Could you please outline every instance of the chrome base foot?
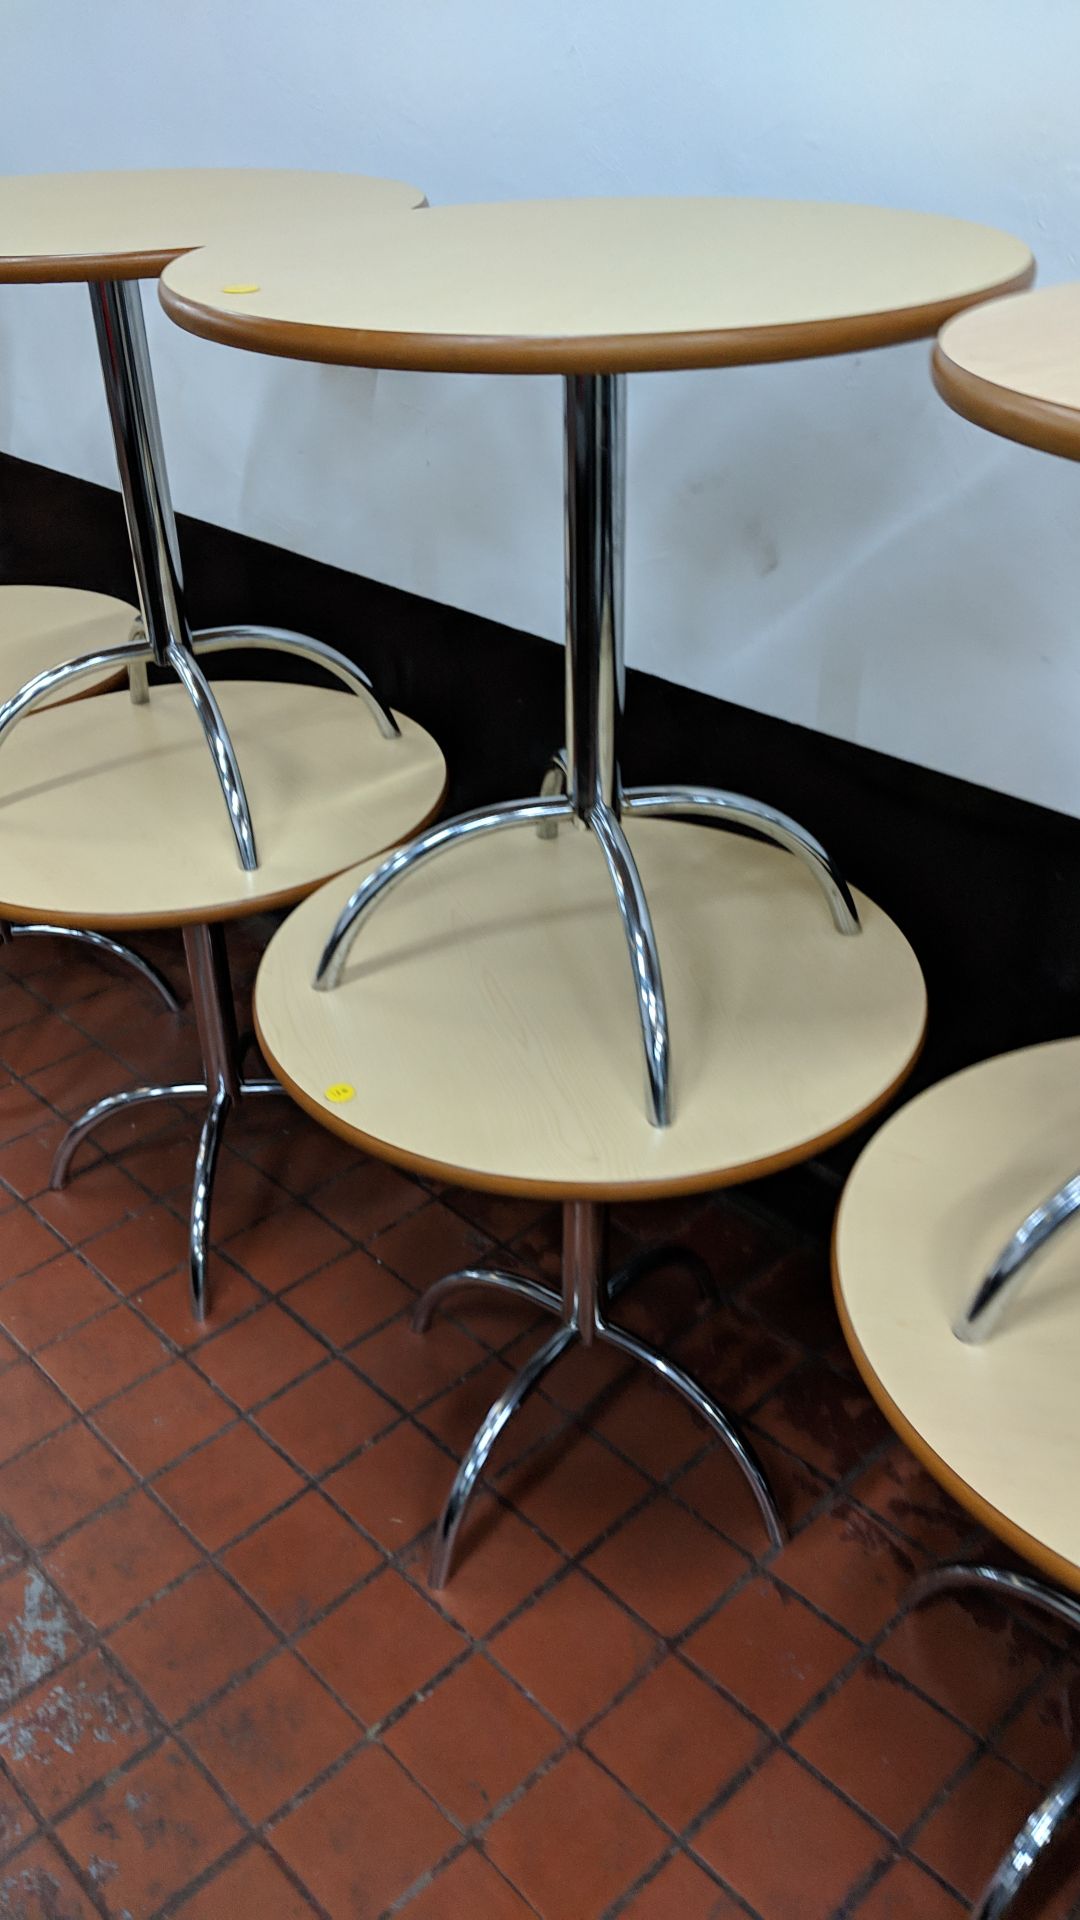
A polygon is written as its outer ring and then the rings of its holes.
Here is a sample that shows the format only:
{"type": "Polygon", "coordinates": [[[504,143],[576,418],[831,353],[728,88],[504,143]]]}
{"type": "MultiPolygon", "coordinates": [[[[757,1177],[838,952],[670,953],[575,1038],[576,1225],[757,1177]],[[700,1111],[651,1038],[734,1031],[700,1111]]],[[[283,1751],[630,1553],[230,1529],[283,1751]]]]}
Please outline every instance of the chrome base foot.
{"type": "Polygon", "coordinates": [[[708,1269],[698,1256],[684,1249],[655,1249],[636,1256],[609,1277],[603,1262],[604,1222],[602,1209],[593,1203],[574,1202],[564,1205],[564,1260],[562,1296],[521,1275],[486,1269],[465,1269],[440,1279],[417,1301],[412,1324],[417,1333],[427,1330],[435,1313],[454,1292],[479,1289],[503,1294],[560,1317],[562,1325],[541,1344],[488,1411],[461,1462],[436,1526],[430,1573],[431,1587],[441,1590],[449,1577],[457,1539],[469,1502],[499,1435],[552,1367],[575,1342],[608,1344],[649,1368],[686,1401],[724,1443],[747,1480],[761,1512],[771,1547],[780,1547],[787,1536],[763,1467],[752,1447],[733,1420],[688,1373],[639,1338],[608,1320],[608,1306],[641,1278],[669,1264],[685,1264],[709,1293],[712,1289],[708,1269]]]}
{"type": "Polygon", "coordinates": [[[244,1078],[240,1070],[241,1044],[237,1035],[224,939],[221,927],[185,926],[184,942],[205,1074],[204,1080],[135,1088],[111,1095],[95,1103],[68,1128],[55,1154],[50,1180],[54,1191],[65,1187],[77,1149],[105,1120],[140,1106],[195,1099],[208,1102],[197,1148],[189,1222],[189,1271],[194,1315],[200,1322],[206,1317],[209,1224],[215,1174],[225,1125],[233,1106],[246,1098],[282,1094],[284,1089],[271,1077],[244,1078]]]}
{"type": "MultiPolygon", "coordinates": [[[[189,1228],[189,1269],[194,1316],[201,1322],[206,1318],[209,1221],[215,1175],[224,1127],[235,1100],[220,1081],[213,1093],[207,1083],[179,1083],[128,1090],[99,1100],[67,1129],[54,1158],[50,1179],[52,1190],[64,1189],[69,1179],[74,1156],[84,1141],[106,1120],[142,1105],[193,1099],[209,1100],[196,1155],[189,1228]]],[[[274,1079],[240,1080],[235,1098],[283,1094],[284,1090],[274,1079]]]]}
{"type": "Polygon", "coordinates": [[[42,923],[16,925],[9,922],[0,922],[0,942],[30,937],[55,937],[79,942],[111,957],[134,971],[151,986],[172,1013],[180,1012],[180,1003],[163,974],[149,961],[127,946],[101,933],[86,929],[65,927],[42,923]]]}
{"type": "MultiPolygon", "coordinates": [[[[971,1920],[1002,1920],[1038,1863],[1080,1808],[1080,1755],[1076,1756],[1019,1830],[971,1910],[971,1920]]],[[[979,1563],[955,1563],[930,1570],[908,1588],[907,1601],[912,1608],[947,1592],[967,1588],[983,1588],[1007,1600],[1020,1601],[1080,1629],[1080,1598],[1059,1591],[1030,1576],[979,1563]]]]}

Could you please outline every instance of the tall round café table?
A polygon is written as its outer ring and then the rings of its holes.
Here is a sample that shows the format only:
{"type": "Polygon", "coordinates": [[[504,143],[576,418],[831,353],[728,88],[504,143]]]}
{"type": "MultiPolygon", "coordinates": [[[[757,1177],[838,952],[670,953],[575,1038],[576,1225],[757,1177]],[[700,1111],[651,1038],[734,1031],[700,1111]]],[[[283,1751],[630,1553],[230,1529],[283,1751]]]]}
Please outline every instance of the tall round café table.
{"type": "MultiPolygon", "coordinates": [[[[360,251],[365,220],[393,208],[402,213],[423,203],[421,191],[400,182],[347,174],[273,170],[198,168],[0,176],[0,284],[84,282],[88,287],[144,628],[119,649],[136,701],[147,698],[147,662],[166,669],[184,688],[206,739],[239,863],[248,872],[260,864],[257,835],[242,770],[218,700],[197,659],[224,649],[286,652],[310,660],[360,696],[378,730],[389,742],[397,737],[397,723],[360,668],[325,642],[290,630],[261,626],[215,628],[193,633],[186,613],[177,528],[171,502],[138,281],[155,276],[187,248],[237,232],[245,235],[281,220],[311,234],[345,232],[360,251]]],[[[0,741],[23,712],[73,681],[116,667],[116,658],[103,662],[100,647],[51,662],[0,704],[0,741]]]]}
{"type": "Polygon", "coordinates": [[[558,375],[564,383],[567,648],[565,749],[541,796],[502,802],[440,825],[371,872],[344,905],[317,961],[316,986],[336,987],[360,924],[391,887],[449,848],[514,826],[551,834],[570,821],[596,840],[621,914],[646,1065],[648,1117],[661,1129],[676,1115],[665,988],[649,902],[625,829],[627,819],[673,816],[749,828],[793,853],[813,874],[840,935],[859,931],[855,902],[827,852],[805,828],[759,800],[704,786],[624,787],[618,754],[623,691],[624,416],[626,375],[665,369],[721,367],[859,351],[933,334],[955,310],[1028,283],[1034,268],[1028,248],[1008,235],[964,221],[867,207],[744,199],[625,199],[448,206],[373,222],[359,246],[325,222],[313,236],[280,218],[176,259],[159,282],[161,299],[174,321],[206,338],[271,354],[365,367],[477,373],[558,375]]]}
{"type": "MultiPolygon", "coordinates": [[[[941,332],[932,361],[934,382],[945,401],[966,419],[995,433],[1037,449],[1080,461],[1080,283],[1069,283],[989,304],[985,309],[956,319],[941,332]]],[[[1026,1203],[974,1290],[959,1327],[963,1338],[983,1340],[1027,1276],[1029,1262],[1080,1209],[1080,1171],[1074,1171],[1048,1191],[1029,1181],[1026,1203]]],[[[1028,1159],[1026,1143],[1018,1131],[1015,1148],[1020,1164],[1028,1159]]]]}
{"type": "MultiPolygon", "coordinates": [[[[1080,1512],[1074,1495],[1080,1433],[1076,1380],[1080,1309],[1076,1286],[1076,1241],[1060,1230],[1080,1212],[1080,1040],[1072,1038],[1027,1047],[974,1065],[925,1091],[886,1124],[856,1162],[838,1211],[833,1272],[838,1305],[855,1361],[886,1416],[924,1465],[983,1525],[1045,1577],[973,1561],[932,1569],[910,1592],[913,1605],[954,1589],[975,1589],[1030,1606],[1080,1630],[1080,1512]]],[[[1032,448],[1080,460],[1080,284],[1066,284],[989,303],[946,324],[933,351],[933,379],[944,400],[971,423],[1032,448]]],[[[1080,1807],[1080,1760],[1077,1753],[1020,1829],[971,1908],[972,1920],[996,1920],[1012,1909],[1034,1870],[1080,1807]]]]}
{"type": "MultiPolygon", "coordinates": [[[[843,1327],[859,1371],[888,1420],[923,1465],[977,1521],[1045,1577],[980,1558],[934,1567],[917,1579],[907,1599],[915,1607],[952,1591],[977,1591],[1007,1604],[1020,1603],[1080,1630],[1080,1513],[1075,1492],[1080,1433],[1076,1364],[1080,1327],[1074,1241],[1035,1233],[1041,1256],[1022,1293],[1006,1286],[988,1292],[979,1279],[1032,1191],[1045,1191],[1061,1178],[1080,1127],[1080,1039],[1024,1048],[970,1067],[921,1093],[887,1121],[862,1152],[841,1198],[834,1237],[834,1286],[843,1327]]],[[[972,1920],[1001,1920],[1067,1822],[1080,1812],[1080,1756],[1077,1752],[1014,1837],[971,1908],[972,1920]]]]}
{"type": "Polygon", "coordinates": [[[573,1343],[603,1342],[646,1366],[683,1397],[725,1446],[755,1494],[771,1546],[783,1540],[783,1520],[750,1440],[707,1389],[618,1318],[624,1288],[671,1257],[659,1248],[612,1274],[603,1233],[606,1206],[744,1181],[812,1155],[880,1110],[909,1070],[921,1044],[926,999],[916,957],[884,913],[853,892],[807,829],[760,801],[709,787],[625,787],[618,753],[623,694],[624,421],[627,374],[850,352],[931,333],[959,306],[1030,279],[1032,258],[1017,240],[960,222],[859,208],[732,200],[585,201],[443,208],[377,224],[359,257],[346,245],[269,232],[193,253],[169,267],[159,287],[167,312],[195,333],[271,353],[356,366],[559,376],[565,389],[566,747],[540,796],[498,803],[448,823],[310,897],[270,942],[256,985],[255,1016],[264,1051],[296,1098],[326,1126],[383,1157],[464,1186],[557,1199],[564,1213],[561,1291],[521,1274],[469,1269],[438,1282],[417,1305],[417,1331],[461,1288],[493,1291],[559,1322],[489,1408],[460,1464],[435,1531],[432,1583],[447,1579],[464,1514],[506,1423],[573,1343]],[[648,1073],[644,1109],[633,1088],[642,1044],[648,1073]],[[677,1102],[672,1096],[668,1013],[678,1052],[677,1102]],[[752,831],[701,834],[698,819],[752,831]],[[354,946],[361,919],[385,900],[354,946]]]}

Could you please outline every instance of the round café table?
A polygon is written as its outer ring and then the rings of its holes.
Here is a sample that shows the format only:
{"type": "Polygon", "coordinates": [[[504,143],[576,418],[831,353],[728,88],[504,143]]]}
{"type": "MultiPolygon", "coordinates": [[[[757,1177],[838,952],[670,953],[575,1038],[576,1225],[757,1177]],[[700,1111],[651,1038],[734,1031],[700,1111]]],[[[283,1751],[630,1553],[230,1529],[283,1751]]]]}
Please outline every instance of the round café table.
{"type": "MultiPolygon", "coordinates": [[[[103,662],[97,674],[83,678],[74,699],[122,685],[125,675],[123,666],[108,659],[112,651],[127,644],[141,629],[141,617],[136,607],[111,596],[77,589],[14,585],[0,586],[0,685],[12,692],[72,651],[92,650],[103,662]]],[[[47,923],[15,924],[0,918],[0,944],[29,937],[67,938],[104,953],[136,972],[152,987],[171,1011],[178,1011],[178,1003],[165,976],[138,952],[100,931],[47,923]]],[[[62,688],[53,701],[64,698],[62,688]]]]}
{"type": "Polygon", "coordinates": [[[558,375],[564,383],[567,648],[565,747],[540,797],[497,804],[439,826],[372,872],[346,903],[317,960],[316,985],[334,987],[362,919],[395,883],[440,852],[504,828],[524,826],[551,835],[565,820],[585,829],[600,849],[621,916],[646,1067],[648,1113],[663,1128],[675,1114],[665,985],[647,896],[625,829],[626,819],[668,815],[751,828],[796,855],[814,875],[839,933],[856,934],[859,922],[850,891],[824,849],[803,827],[760,801],[710,787],[624,787],[618,754],[623,688],[624,415],[626,375],[660,369],[719,367],[858,351],[931,334],[958,308],[1028,282],[1034,269],[1027,247],[1006,235],[967,222],[873,208],[759,200],[658,198],[537,202],[445,207],[374,221],[358,246],[343,229],[309,235],[279,219],[176,259],[159,282],[162,301],[173,320],[207,338],[273,354],[377,368],[558,375]]]}
{"type": "Polygon", "coordinates": [[[17,926],[44,917],[55,927],[94,927],[106,934],[168,926],[182,929],[203,1067],[200,1080],[139,1087],[100,1100],[69,1128],[56,1154],[52,1185],[63,1186],[78,1146],[104,1121],[143,1105],[194,1099],[206,1103],[192,1191],[189,1254],[196,1317],[205,1316],[209,1209],[222,1132],[232,1107],[243,1097],[281,1092],[276,1080],[245,1076],[234,1016],[222,924],[290,904],[345,868],[414,832],[437,811],[445,786],[445,765],[436,744],[415,722],[395,714],[398,735],[391,753],[356,700],[340,690],[240,680],[223,683],[219,693],[225,722],[242,755],[260,823],[262,855],[257,871],[241,869],[219,827],[219,795],[181,685],[157,686],[149,702],[133,703],[124,690],[96,696],[90,726],[80,702],[52,707],[13,732],[0,753],[0,916],[17,926]]]}
{"type": "MultiPolygon", "coordinates": [[[[942,398],[965,418],[997,434],[1035,448],[1080,460],[1080,283],[1068,283],[998,302],[954,320],[942,331],[933,354],[933,378],[942,398]]],[[[975,1289],[961,1331],[969,1340],[985,1337],[1015,1290],[1024,1283],[1029,1260],[1080,1210],[1080,1173],[1075,1170],[1049,1190],[1030,1175],[1017,1213],[975,1289]]],[[[1026,1145],[1018,1130],[1016,1140],[1017,1163],[1027,1166],[1026,1145]]],[[[1074,1123],[1071,1138],[1080,1136],[1074,1123]]]]}
{"type": "Polygon", "coordinates": [[[587,834],[567,833],[554,849],[535,835],[466,841],[455,858],[394,893],[351,954],[337,992],[318,995],[307,985],[323,944],[328,917],[341,909],[362,874],[344,874],[304,901],[271,939],[256,979],[255,1018],[263,1053],[301,1107],[356,1146],[441,1182],[560,1201],[564,1217],[561,1294],[522,1274],[472,1268],[445,1277],[421,1296],[414,1322],[419,1332],[458,1289],[495,1291],[559,1321],[491,1407],[461,1463],[437,1526],[432,1584],[445,1583],[469,1498],[507,1421],[572,1344],[602,1342],[645,1365],[681,1395],[726,1445],[757,1499],[772,1545],[783,1541],[782,1521],[760,1461],[732,1416],[683,1368],[624,1327],[611,1311],[627,1286],[655,1269],[689,1261],[686,1250],[652,1249],[613,1275],[607,1268],[604,1227],[606,1206],[715,1188],[777,1170],[816,1153],[860,1125],[890,1098],[918,1054],[925,1022],[925,989],[916,958],[895,925],[870,900],[856,895],[862,938],[836,940],[809,870],[754,837],[698,832],[691,824],[629,818],[626,835],[667,954],[666,985],[683,1044],[678,1124],[655,1129],[635,1097],[634,1011],[630,996],[608,990],[623,944],[604,872],[587,834]]]}
{"type": "MultiPolygon", "coordinates": [[[[935,1569],[917,1582],[908,1597],[913,1605],[952,1589],[977,1588],[1033,1607],[1080,1628],[1080,1511],[1074,1493],[1080,1447],[1080,1405],[1075,1386],[1080,1317],[1074,1245],[1044,1235],[1038,1267],[1021,1297],[1003,1288],[971,1324],[985,1272],[1031,1193],[1059,1185],[1080,1127],[1080,1039],[1026,1048],[974,1066],[925,1091],[889,1119],[859,1157],[841,1200],[834,1237],[834,1286],[845,1335],[862,1376],[891,1424],[932,1475],[983,1525],[1054,1583],[973,1561],[935,1569]],[[986,1340],[986,1322],[1003,1314],[1001,1327],[986,1340]]],[[[1080,1807],[1080,1756],[1076,1757],[1019,1832],[972,1910],[974,1920],[999,1920],[1067,1818],[1080,1807]]]]}
{"type": "MultiPolygon", "coordinates": [[[[247,234],[279,219],[311,234],[347,232],[357,245],[366,220],[379,211],[412,209],[424,200],[420,191],[402,183],[342,174],[269,170],[180,169],[11,176],[0,178],[0,284],[84,281],[88,286],[144,627],[121,651],[137,676],[133,697],[145,697],[147,661],[170,671],[185,689],[205,735],[241,867],[252,872],[259,864],[258,843],[244,777],[216,696],[196,658],[226,648],[286,652],[311,660],[359,694],[385,738],[396,738],[396,722],[358,667],[323,642],[288,630],[254,625],[192,632],[186,613],[178,537],[168,484],[138,281],[155,276],[185,249],[239,231],[247,234]]],[[[19,714],[69,682],[101,673],[101,652],[95,649],[52,661],[0,706],[0,736],[19,714]]]]}

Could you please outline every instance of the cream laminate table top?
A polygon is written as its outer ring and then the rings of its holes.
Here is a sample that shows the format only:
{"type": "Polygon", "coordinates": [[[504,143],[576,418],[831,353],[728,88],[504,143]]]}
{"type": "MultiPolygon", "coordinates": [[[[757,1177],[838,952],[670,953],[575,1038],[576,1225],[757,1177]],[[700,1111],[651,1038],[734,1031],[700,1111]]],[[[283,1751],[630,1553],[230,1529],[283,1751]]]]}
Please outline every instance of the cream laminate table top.
{"type": "Polygon", "coordinates": [[[890,1119],[860,1157],[840,1203],[833,1256],[837,1298],[859,1369],[891,1422],[936,1477],[988,1527],[1056,1579],[1080,1591],[1080,1505],[1075,1496],[1080,1437],[1077,1361],[1080,1350],[1080,1221],[1066,1226],[1035,1259],[1021,1289],[983,1344],[963,1344],[950,1330],[978,1283],[1026,1215],[1080,1168],[1080,1039],[1017,1051],[978,1065],[926,1091],[890,1119]]]}
{"type": "Polygon", "coordinates": [[[355,229],[375,212],[410,209],[423,203],[422,191],[403,183],[360,175],[266,169],[223,169],[197,168],[0,176],[0,283],[150,278],[184,250],[238,231],[248,238],[269,227],[311,234],[326,229],[340,245],[354,242],[355,229]]]}
{"type": "Polygon", "coordinates": [[[917,960],[894,924],[862,898],[863,934],[839,936],[815,880],[795,859],[756,841],[680,822],[627,821],[655,923],[669,1008],[674,1122],[658,1130],[646,1118],[642,1051],[630,962],[604,859],[591,835],[567,825],[549,842],[527,827],[462,844],[407,877],[377,905],[358,933],[339,987],[316,992],[311,984],[321,946],[360,872],[340,877],[302,904],[272,939],[256,981],[255,1015],[265,1054],[303,1107],[362,1149],[460,1185],[555,1197],[640,1198],[725,1184],[804,1158],[878,1108],[908,1071],[922,1040],[926,996],[917,960]]]}
{"type": "MultiPolygon", "coordinates": [[[[137,607],[110,596],[76,589],[14,585],[0,586],[0,702],[9,698],[36,675],[80,655],[127,643],[139,619],[137,607]]],[[[126,670],[121,666],[62,686],[53,704],[79,699],[116,683],[126,670]]]]}
{"type": "Polygon", "coordinates": [[[1080,283],[1068,283],[998,301],[956,319],[944,328],[934,353],[933,368],[936,386],[950,406],[977,425],[1039,449],[1080,460],[1080,283]]]}
{"type": "Polygon", "coordinates": [[[198,718],[182,686],[153,688],[148,704],[135,706],[124,691],[52,709],[18,724],[0,747],[0,918],[101,928],[133,928],[234,918],[290,902],[360,858],[407,837],[433,814],[445,785],[445,765],[435,742],[413,722],[398,715],[402,736],[389,742],[381,736],[365,703],[349,693],[285,684],[227,681],[214,687],[235,747],[252,813],[260,865],[251,875],[240,868],[224,804],[198,718]]]}
{"type": "Polygon", "coordinates": [[[721,365],[855,350],[933,334],[949,314],[977,299],[1028,283],[1034,266],[1026,245],[1006,234],[961,220],[869,207],[731,198],[613,198],[448,206],[374,220],[359,244],[326,228],[310,237],[281,218],[174,262],[161,283],[162,302],[177,322],[206,337],[271,353],[367,366],[510,372],[591,372],[721,365]]]}

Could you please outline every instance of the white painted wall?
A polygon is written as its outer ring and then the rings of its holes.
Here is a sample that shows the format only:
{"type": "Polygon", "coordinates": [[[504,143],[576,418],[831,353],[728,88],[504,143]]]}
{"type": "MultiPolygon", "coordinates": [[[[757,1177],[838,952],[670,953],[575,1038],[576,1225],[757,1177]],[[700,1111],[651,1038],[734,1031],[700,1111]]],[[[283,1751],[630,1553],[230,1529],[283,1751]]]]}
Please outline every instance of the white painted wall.
{"type": "MultiPolygon", "coordinates": [[[[1076,85],[1080,64],[1080,7],[1072,0],[546,0],[46,0],[2,0],[0,7],[0,171],[207,163],[350,168],[415,180],[433,201],[555,194],[710,191],[875,201],[972,217],[1016,230],[1036,248],[1044,283],[1076,275],[1080,228],[1076,85]]],[[[931,391],[924,345],[850,359],[726,372],[641,377],[632,387],[628,651],[631,662],[732,699],[1080,814],[1080,472],[1070,464],[1003,444],[953,417],[931,391]]],[[[170,327],[147,294],[175,503],[203,517],[555,639],[562,621],[558,384],[372,373],[270,362],[198,342],[170,327]]],[[[0,447],[102,482],[115,478],[84,290],[0,288],[0,447]]]]}

